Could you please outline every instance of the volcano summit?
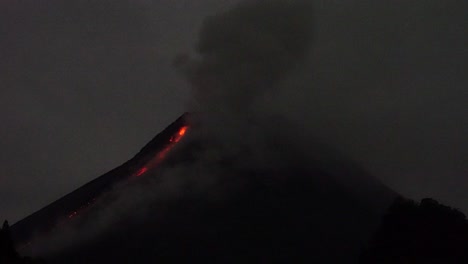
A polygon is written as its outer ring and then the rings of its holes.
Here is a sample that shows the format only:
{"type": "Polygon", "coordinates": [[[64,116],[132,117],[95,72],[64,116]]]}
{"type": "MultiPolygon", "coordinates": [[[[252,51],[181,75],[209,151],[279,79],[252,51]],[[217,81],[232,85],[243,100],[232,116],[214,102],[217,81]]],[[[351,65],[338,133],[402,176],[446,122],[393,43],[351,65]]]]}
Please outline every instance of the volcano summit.
{"type": "Polygon", "coordinates": [[[289,149],[280,138],[267,138],[258,147],[259,151],[267,151],[282,162],[274,164],[255,161],[255,155],[244,149],[236,155],[221,152],[224,148],[203,138],[196,122],[191,123],[188,116],[184,115],[159,134],[133,158],[121,166],[109,172],[17,223],[12,228],[15,239],[23,244],[22,252],[41,256],[51,263],[129,263],[210,261],[226,263],[236,263],[248,261],[261,262],[281,262],[299,260],[320,261],[324,263],[353,263],[357,258],[361,246],[365,244],[378,224],[383,212],[397,195],[347,160],[310,160],[306,163],[297,151],[289,149]],[[362,187],[351,184],[345,178],[357,180],[362,187]]]}

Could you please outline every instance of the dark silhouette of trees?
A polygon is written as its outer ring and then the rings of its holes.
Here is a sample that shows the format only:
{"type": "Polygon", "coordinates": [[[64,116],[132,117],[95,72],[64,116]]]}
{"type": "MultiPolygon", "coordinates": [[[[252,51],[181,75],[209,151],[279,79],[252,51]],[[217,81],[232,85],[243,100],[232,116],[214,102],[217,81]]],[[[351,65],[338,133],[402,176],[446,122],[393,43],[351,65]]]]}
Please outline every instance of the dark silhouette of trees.
{"type": "Polygon", "coordinates": [[[8,221],[4,221],[2,228],[0,230],[0,263],[14,263],[13,261],[19,258],[19,257],[14,247],[13,240],[12,240],[9,226],[8,221]]]}
{"type": "Polygon", "coordinates": [[[362,253],[360,263],[363,264],[396,263],[401,264],[408,263],[415,264],[422,263],[427,264],[436,263],[447,264],[458,263],[456,264],[468,263],[468,222],[464,214],[457,210],[441,204],[435,200],[428,198],[422,199],[419,204],[411,200],[402,198],[398,198],[392,205],[384,217],[381,225],[374,235],[366,249],[362,253]]]}
{"type": "Polygon", "coordinates": [[[35,260],[29,257],[25,257],[21,258],[15,249],[13,240],[11,236],[10,228],[8,222],[9,221],[4,221],[2,228],[0,230],[0,264],[44,264],[43,260],[35,260]]]}

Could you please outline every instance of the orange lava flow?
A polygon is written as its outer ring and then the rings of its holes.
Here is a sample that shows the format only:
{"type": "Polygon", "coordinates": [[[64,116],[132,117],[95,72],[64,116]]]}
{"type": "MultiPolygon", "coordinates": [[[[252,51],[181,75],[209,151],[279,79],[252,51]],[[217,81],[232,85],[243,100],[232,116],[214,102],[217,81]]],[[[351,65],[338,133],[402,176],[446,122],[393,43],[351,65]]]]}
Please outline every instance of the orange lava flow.
{"type": "Polygon", "coordinates": [[[142,175],[146,173],[150,168],[155,166],[162,162],[165,158],[167,154],[172,148],[175,144],[179,142],[181,139],[186,133],[188,129],[188,126],[182,126],[174,135],[170,137],[168,145],[164,147],[161,151],[156,154],[155,158],[151,160],[138,170],[137,171],[137,172],[133,175],[137,177],[142,175]]]}
{"type": "Polygon", "coordinates": [[[143,167],[141,168],[137,171],[135,175],[137,176],[141,176],[142,175],[148,171],[148,168],[147,167],[143,167]]]}
{"type": "Polygon", "coordinates": [[[173,136],[171,137],[169,141],[172,143],[176,143],[180,141],[180,140],[185,134],[188,128],[188,126],[184,126],[179,129],[178,133],[177,133],[173,136]]]}
{"type": "MultiPolygon", "coordinates": [[[[179,142],[186,133],[189,127],[190,126],[182,126],[176,133],[170,137],[168,144],[160,151],[156,154],[154,158],[149,161],[137,170],[132,176],[137,176],[135,177],[141,176],[148,172],[148,170],[156,166],[162,162],[175,144],[179,142]]],[[[63,220],[69,220],[74,218],[94,204],[97,198],[93,198],[92,200],[87,202],[87,204],[81,206],[75,210],[68,213],[67,217],[63,220]]],[[[20,246],[20,248],[24,248],[30,245],[32,241],[30,241],[20,246]]]]}
{"type": "MultiPolygon", "coordinates": [[[[132,175],[137,177],[142,175],[146,173],[149,169],[157,165],[162,162],[165,158],[167,154],[177,142],[179,142],[184,135],[185,135],[188,128],[188,126],[184,126],[179,129],[175,135],[171,136],[169,140],[169,144],[156,154],[155,158],[146,163],[145,165],[136,171],[136,172],[132,175]]],[[[70,213],[69,212],[68,218],[70,219],[80,214],[80,210],[81,211],[85,209],[89,206],[92,205],[95,200],[94,198],[92,201],[88,202],[88,204],[80,207],[80,208],[70,213]]]]}

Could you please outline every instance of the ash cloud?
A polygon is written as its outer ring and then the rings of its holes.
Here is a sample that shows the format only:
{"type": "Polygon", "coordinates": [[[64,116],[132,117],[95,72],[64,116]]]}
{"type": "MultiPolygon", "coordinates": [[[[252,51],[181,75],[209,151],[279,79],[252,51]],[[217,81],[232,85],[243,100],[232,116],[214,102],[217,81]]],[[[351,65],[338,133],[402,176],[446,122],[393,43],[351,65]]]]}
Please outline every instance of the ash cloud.
{"type": "MultiPolygon", "coordinates": [[[[197,55],[187,58],[176,66],[184,73],[192,88],[192,99],[189,111],[196,113],[194,122],[199,122],[202,128],[198,136],[205,137],[207,141],[217,140],[219,145],[228,144],[223,151],[241,151],[242,146],[249,148],[261,148],[262,143],[274,129],[272,125],[268,132],[268,114],[261,111],[259,103],[266,95],[279,88],[281,80],[301,66],[307,60],[313,40],[313,7],[310,1],[251,1],[241,3],[235,8],[221,14],[209,17],[204,21],[196,48],[197,55]]],[[[278,117],[276,122],[282,122],[278,117]]]]}
{"type": "Polygon", "coordinates": [[[312,6],[309,2],[293,1],[258,1],[253,3],[243,4],[228,12],[206,19],[201,30],[200,39],[197,45],[197,52],[200,57],[199,61],[192,61],[188,74],[188,78],[194,90],[195,105],[194,110],[208,115],[220,111],[230,111],[238,113],[250,112],[254,99],[266,91],[271,91],[279,80],[304,61],[311,45],[312,37],[312,6]]]}
{"type": "MultiPolygon", "coordinates": [[[[269,1],[243,1],[230,10],[206,18],[202,24],[194,55],[178,57],[176,66],[190,84],[192,95],[189,107],[193,125],[190,137],[207,145],[196,155],[201,168],[218,168],[217,162],[224,160],[231,160],[231,168],[264,168],[281,167],[284,163],[277,145],[272,147],[271,142],[274,138],[278,139],[280,131],[277,124],[272,123],[273,119],[269,113],[262,112],[259,103],[266,95],[279,88],[282,79],[301,67],[308,57],[313,40],[313,4],[309,1],[283,1],[279,0],[269,1]]],[[[274,122],[290,125],[283,117],[278,117],[274,122]]],[[[290,135],[283,134],[285,140],[289,141],[290,135]]]]}

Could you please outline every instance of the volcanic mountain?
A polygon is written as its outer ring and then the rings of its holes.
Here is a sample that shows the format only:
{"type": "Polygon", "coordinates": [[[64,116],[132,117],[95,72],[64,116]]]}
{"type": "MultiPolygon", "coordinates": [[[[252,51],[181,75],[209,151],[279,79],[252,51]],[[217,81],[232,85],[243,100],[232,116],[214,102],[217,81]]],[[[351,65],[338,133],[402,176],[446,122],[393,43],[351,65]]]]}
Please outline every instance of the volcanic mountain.
{"type": "MultiPolygon", "coordinates": [[[[198,128],[183,115],[159,134],[129,161],[105,174],[13,225],[12,229],[15,240],[24,246],[23,252],[30,252],[43,257],[50,263],[162,263],[198,262],[241,263],[247,262],[276,263],[305,261],[321,263],[356,263],[360,249],[364,246],[379,223],[383,213],[397,194],[379,182],[354,163],[346,159],[327,154],[324,158],[304,158],[302,152],[290,150],[288,144],[277,138],[267,139],[268,150],[281,160],[276,166],[265,166],[259,162],[252,162],[250,151],[225,153],[226,148],[215,149],[216,142],[210,142],[206,137],[194,136],[198,128]]],[[[259,156],[271,155],[258,145],[259,156]]],[[[308,152],[322,152],[318,147],[308,152]]]]}

